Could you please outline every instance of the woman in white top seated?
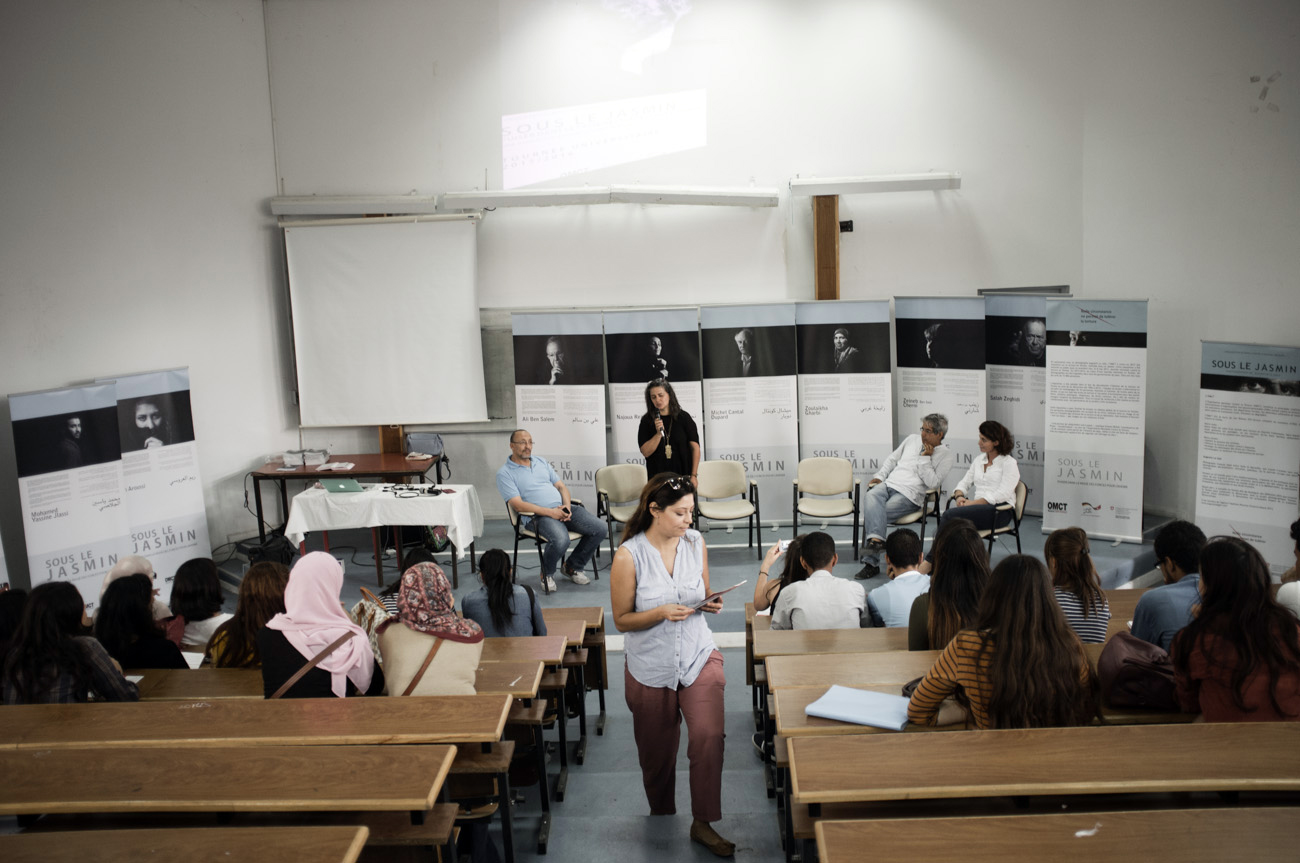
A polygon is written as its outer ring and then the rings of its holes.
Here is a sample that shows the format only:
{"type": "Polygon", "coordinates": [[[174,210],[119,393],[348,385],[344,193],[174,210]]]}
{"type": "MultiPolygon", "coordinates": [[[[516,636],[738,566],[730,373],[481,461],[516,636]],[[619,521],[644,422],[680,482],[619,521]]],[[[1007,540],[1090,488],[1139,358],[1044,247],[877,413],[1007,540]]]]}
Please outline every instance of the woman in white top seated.
{"type": "Polygon", "coordinates": [[[1015,491],[1020,478],[1017,462],[1010,454],[1015,442],[1008,429],[997,421],[985,421],[979,425],[979,446],[981,457],[977,458],[963,478],[954,489],[953,498],[942,518],[941,525],[955,518],[971,520],[980,531],[992,529],[1009,524],[1013,516],[1010,510],[996,510],[997,505],[1015,502],[1015,491]]]}

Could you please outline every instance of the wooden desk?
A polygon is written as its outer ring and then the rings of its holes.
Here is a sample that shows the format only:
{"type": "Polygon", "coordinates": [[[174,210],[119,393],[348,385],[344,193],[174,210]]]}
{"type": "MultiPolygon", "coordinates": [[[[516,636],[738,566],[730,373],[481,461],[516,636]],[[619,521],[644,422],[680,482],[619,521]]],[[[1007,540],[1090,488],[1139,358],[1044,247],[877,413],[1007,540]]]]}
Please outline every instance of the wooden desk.
{"type": "Polygon", "coordinates": [[[1300,791],[1300,723],[1192,723],[1188,724],[975,731],[956,734],[888,735],[794,738],[788,741],[792,797],[796,804],[1056,794],[1151,793],[1186,791],[1300,791]]]}
{"type": "Polygon", "coordinates": [[[587,626],[584,620],[580,618],[571,618],[567,619],[546,620],[548,636],[564,636],[566,640],[566,647],[574,649],[581,647],[585,638],[587,626]]]}
{"type": "Polygon", "coordinates": [[[165,860],[180,860],[193,863],[355,863],[370,833],[365,826],[315,826],[311,827],[240,827],[106,830],[8,835],[0,836],[0,858],[10,863],[85,863],[90,860],[129,863],[153,857],[165,860]]]}
{"type": "Polygon", "coordinates": [[[318,466],[304,466],[285,471],[283,463],[269,462],[251,472],[254,484],[254,495],[260,542],[265,542],[265,534],[261,483],[267,481],[276,482],[279,486],[283,517],[287,520],[289,512],[287,481],[291,479],[308,481],[324,478],[373,478],[385,481],[400,482],[410,478],[421,478],[434,463],[434,459],[408,460],[403,454],[332,454],[330,462],[351,462],[355,466],[349,471],[321,471],[318,466]]]}
{"type": "MultiPolygon", "coordinates": [[[[500,695],[252,700],[227,699],[191,702],[174,701],[6,706],[0,713],[0,750],[11,749],[96,747],[109,748],[154,745],[207,748],[240,745],[338,745],[494,743],[501,738],[511,701],[509,695],[500,695]]],[[[388,752],[383,763],[397,760],[388,752]]]]}
{"type": "Polygon", "coordinates": [[[587,606],[585,607],[565,607],[543,608],[542,612],[544,621],[549,629],[553,621],[582,620],[588,630],[603,631],[604,625],[604,608],[600,606],[587,606]]]}
{"type": "Polygon", "coordinates": [[[775,655],[854,653],[880,650],[907,650],[907,627],[879,628],[824,630],[754,630],[754,660],[758,662],[775,655]]]}
{"type": "Polygon", "coordinates": [[[189,701],[211,699],[244,699],[261,700],[265,697],[260,669],[224,668],[203,667],[198,669],[151,669],[127,670],[126,674],[139,676],[143,678],[138,684],[141,701],[189,701]]]}
{"type": "Polygon", "coordinates": [[[456,753],[456,746],[404,746],[400,757],[380,746],[305,746],[184,748],[151,745],[128,749],[112,748],[11,749],[0,752],[0,815],[60,813],[185,812],[408,811],[422,813],[431,810],[456,753]]]}
{"type": "Polygon", "coordinates": [[[598,675],[595,685],[598,694],[599,712],[596,724],[596,735],[603,735],[606,719],[606,706],[605,701],[608,684],[607,653],[605,649],[604,621],[605,609],[601,606],[589,606],[587,607],[564,607],[543,609],[543,617],[549,629],[552,619],[557,621],[580,619],[585,622],[588,632],[583,645],[594,652],[588,663],[588,668],[595,671],[598,675]]]}
{"type": "Polygon", "coordinates": [[[475,687],[478,694],[506,694],[513,698],[531,698],[536,697],[545,666],[541,660],[485,662],[479,665],[476,676],[475,687]]]}
{"type": "Polygon", "coordinates": [[[1119,860],[1138,860],[1153,863],[1248,859],[1256,863],[1293,863],[1297,856],[1296,835],[1297,811],[1289,807],[1241,808],[1092,813],[1063,813],[980,817],[894,819],[817,822],[815,832],[821,863],[848,863],[861,860],[867,847],[875,859],[910,861],[960,859],[967,863],[990,863],[1013,860],[1025,863],[1112,863],[1119,860]]]}
{"type": "Polygon", "coordinates": [[[480,662],[533,660],[539,660],[549,665],[558,665],[562,663],[567,639],[562,635],[484,638],[480,662]]]}

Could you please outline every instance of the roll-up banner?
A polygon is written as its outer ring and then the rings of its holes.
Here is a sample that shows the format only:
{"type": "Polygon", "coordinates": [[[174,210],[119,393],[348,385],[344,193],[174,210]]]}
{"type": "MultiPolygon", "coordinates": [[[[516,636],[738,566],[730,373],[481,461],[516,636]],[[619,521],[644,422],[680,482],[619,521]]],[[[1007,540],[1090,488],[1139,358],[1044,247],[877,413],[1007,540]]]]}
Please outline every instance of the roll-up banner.
{"type": "Polygon", "coordinates": [[[154,569],[162,603],[167,603],[177,567],[189,559],[210,556],[211,552],[191,409],[188,368],[121,376],[108,382],[116,386],[118,426],[126,506],[133,552],[149,559],[154,569]]]}
{"type": "Polygon", "coordinates": [[[1238,536],[1256,547],[1277,575],[1295,564],[1289,526],[1296,519],[1300,486],[1300,347],[1221,343],[1202,342],[1196,521],[1206,534],[1238,536]]]}
{"type": "Polygon", "coordinates": [[[703,352],[706,458],[741,461],[750,480],[756,481],[766,512],[785,512],[797,473],[798,447],[795,304],[701,307],[700,321],[703,352]]]}
{"type": "Polygon", "coordinates": [[[800,458],[829,456],[848,459],[864,486],[892,450],[893,424],[890,365],[889,302],[885,301],[797,303],[799,430],[800,458]]]}
{"type": "Polygon", "coordinates": [[[896,394],[899,440],[920,431],[923,416],[938,412],[948,417],[949,427],[944,443],[955,453],[954,466],[942,486],[945,497],[963,477],[978,454],[978,427],[986,415],[985,332],[985,301],[981,298],[895,298],[896,355],[898,368],[896,394]]]}
{"type": "Polygon", "coordinates": [[[645,463],[637,441],[641,420],[647,415],[646,392],[650,381],[664,379],[670,384],[682,410],[695,420],[702,437],[702,396],[698,308],[627,312],[605,312],[604,317],[606,358],[609,380],[612,450],[612,463],[645,463]]]}
{"type": "Polygon", "coordinates": [[[543,457],[554,469],[574,497],[580,499],[595,512],[595,471],[606,464],[606,417],[602,336],[602,317],[600,313],[563,313],[559,314],[514,314],[512,320],[515,376],[516,418],[520,428],[528,429],[534,441],[534,454],[543,457]]]}
{"type": "Polygon", "coordinates": [[[1047,300],[1048,348],[1045,446],[1049,456],[1045,464],[1043,532],[1070,526],[1082,527],[1090,536],[1141,542],[1146,390],[1147,300],[1057,300],[1047,300]]]}
{"type": "Polygon", "coordinates": [[[125,508],[116,393],[113,383],[9,396],[9,402],[31,586],[53,581],[68,581],[77,586],[90,611],[94,610],[103,577],[122,555],[130,552],[129,522],[125,508]]]}
{"type": "Polygon", "coordinates": [[[1027,512],[1041,514],[1043,483],[1047,329],[1046,322],[1046,298],[1039,296],[987,296],[985,300],[986,363],[988,397],[987,418],[1001,423],[1011,431],[1015,441],[1013,455],[1017,461],[1022,480],[1031,491],[1026,507],[1027,512]]]}

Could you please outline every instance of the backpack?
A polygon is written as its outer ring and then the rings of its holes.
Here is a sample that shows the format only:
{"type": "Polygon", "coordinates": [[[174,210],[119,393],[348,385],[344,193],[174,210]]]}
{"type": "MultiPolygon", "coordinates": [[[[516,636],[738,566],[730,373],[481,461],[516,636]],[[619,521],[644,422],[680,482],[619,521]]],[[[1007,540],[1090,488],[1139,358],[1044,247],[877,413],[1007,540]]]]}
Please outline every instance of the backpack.
{"type": "Polygon", "coordinates": [[[1178,711],[1180,707],[1176,694],[1174,671],[1170,657],[1163,648],[1140,639],[1128,632],[1119,632],[1107,641],[1098,660],[1098,671],[1102,697],[1111,707],[1178,711]]]}

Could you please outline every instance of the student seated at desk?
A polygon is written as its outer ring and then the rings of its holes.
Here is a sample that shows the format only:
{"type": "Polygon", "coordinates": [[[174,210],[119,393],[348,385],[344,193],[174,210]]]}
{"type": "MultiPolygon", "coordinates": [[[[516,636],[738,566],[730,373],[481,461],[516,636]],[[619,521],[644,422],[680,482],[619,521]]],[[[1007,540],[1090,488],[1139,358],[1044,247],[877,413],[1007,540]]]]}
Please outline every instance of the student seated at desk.
{"type": "Polygon", "coordinates": [[[387,621],[379,631],[380,650],[384,660],[389,695],[474,695],[476,673],[482,651],[483,630],[476,622],[459,617],[455,612],[451,587],[440,567],[433,563],[419,563],[404,572],[398,594],[399,621],[387,621]]]}
{"type": "Polygon", "coordinates": [[[1050,534],[1044,546],[1044,556],[1053,581],[1055,597],[1062,610],[1069,625],[1084,644],[1100,644],[1106,641],[1111,614],[1108,600],[1101,589],[1098,574],[1091,558],[1087,533],[1077,526],[1058,530],[1050,534]]]}
{"type": "Polygon", "coordinates": [[[773,607],[771,626],[772,630],[795,629],[836,629],[859,628],[866,611],[865,589],[854,581],[836,578],[831,571],[838,559],[833,538],[821,531],[808,534],[802,545],[798,562],[808,574],[806,579],[796,582],[783,591],[773,607]]]}
{"type": "Polygon", "coordinates": [[[77,587],[67,582],[48,582],[33,589],[14,637],[0,679],[4,704],[68,703],[88,701],[91,694],[104,701],[137,701],[139,696],[136,685],[125,679],[120,668],[98,641],[82,634],[90,623],[77,587]]]}
{"type": "Polygon", "coordinates": [[[223,597],[219,576],[215,563],[209,558],[195,558],[182,563],[175,574],[170,601],[173,612],[185,622],[181,643],[204,651],[216,629],[229,620],[231,615],[222,611],[223,597]]]}
{"type": "Polygon", "coordinates": [[[800,561],[803,543],[809,534],[800,534],[790,541],[784,552],[781,551],[781,542],[775,543],[768,551],[760,567],[759,575],[754,590],[753,601],[756,613],[771,612],[782,591],[791,584],[807,579],[808,573],[800,561]],[[783,553],[785,558],[780,578],[771,581],[770,572],[776,561],[783,553]]]}
{"type": "Polygon", "coordinates": [[[920,725],[952,724],[965,716],[978,729],[1048,727],[1088,724],[1098,712],[1097,683],[1083,646],[1068,626],[1052,592],[1049,575],[1040,560],[1024,555],[1011,555],[993,569],[982,598],[976,626],[960,631],[941,653],[910,698],[908,721],[920,725]],[[964,692],[966,705],[944,701],[960,687],[964,692]]]}
{"type": "Polygon", "coordinates": [[[213,667],[242,668],[261,668],[261,662],[256,635],[275,615],[285,612],[284,595],[289,576],[289,567],[277,562],[261,561],[251,566],[241,581],[236,610],[232,618],[219,626],[208,643],[208,653],[213,667]]]}
{"type": "Polygon", "coordinates": [[[124,669],[186,669],[188,665],[177,645],[168,639],[152,615],[152,581],[144,574],[134,574],[115,580],[106,590],[94,627],[96,637],[106,650],[124,669]]]}
{"type": "Polygon", "coordinates": [[[974,524],[964,519],[955,519],[941,527],[935,538],[933,549],[934,558],[929,590],[914,599],[909,613],[908,650],[942,650],[960,630],[972,628],[977,618],[980,601],[989,577],[988,554],[974,524]]]}
{"type": "Polygon", "coordinates": [[[541,609],[531,588],[514,583],[509,556],[502,549],[490,549],[479,558],[479,576],[482,586],[476,591],[465,596],[461,603],[464,616],[478,624],[486,637],[521,637],[544,636],[548,633],[541,609]]]}
{"type": "Polygon", "coordinates": [[[1201,599],[1195,618],[1174,637],[1171,651],[1179,700],[1187,712],[1200,712],[1207,721],[1300,721],[1300,623],[1271,596],[1269,568],[1257,550],[1236,537],[1217,537],[1206,544],[1199,557],[1201,599]]]}
{"type": "Polygon", "coordinates": [[[885,542],[886,565],[890,583],[871,591],[867,598],[870,625],[878,627],[904,627],[909,626],[912,605],[917,598],[930,589],[930,576],[918,571],[922,561],[922,544],[917,534],[909,529],[897,529],[885,542]]]}
{"type": "Polygon", "coordinates": [[[340,603],[343,574],[340,563],[326,552],[312,552],[298,560],[291,571],[284,597],[286,611],[273,617],[257,635],[265,697],[271,698],[308,663],[329,650],[316,666],[305,672],[281,697],[300,698],[383,694],[385,676],[376,663],[366,633],[347,616],[340,603]],[[332,650],[331,646],[344,636],[350,636],[332,650]]]}

